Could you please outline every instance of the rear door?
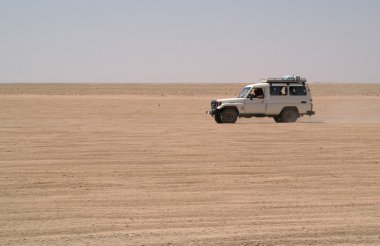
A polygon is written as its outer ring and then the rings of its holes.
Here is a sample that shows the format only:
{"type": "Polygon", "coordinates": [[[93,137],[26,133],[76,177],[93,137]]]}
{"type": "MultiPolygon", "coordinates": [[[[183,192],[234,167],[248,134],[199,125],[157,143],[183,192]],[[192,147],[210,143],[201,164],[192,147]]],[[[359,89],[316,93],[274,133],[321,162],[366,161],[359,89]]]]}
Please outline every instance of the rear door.
{"type": "Polygon", "coordinates": [[[305,111],[311,110],[311,102],[310,97],[308,94],[308,89],[306,86],[300,85],[290,85],[289,88],[289,97],[296,103],[300,114],[303,114],[307,112],[305,111]]]}

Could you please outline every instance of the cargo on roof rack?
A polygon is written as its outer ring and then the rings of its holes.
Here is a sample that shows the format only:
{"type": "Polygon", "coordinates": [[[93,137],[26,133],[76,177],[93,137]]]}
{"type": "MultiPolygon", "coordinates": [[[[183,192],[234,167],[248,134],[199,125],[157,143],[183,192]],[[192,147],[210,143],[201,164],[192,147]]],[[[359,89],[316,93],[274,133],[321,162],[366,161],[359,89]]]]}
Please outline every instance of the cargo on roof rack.
{"type": "Polygon", "coordinates": [[[288,76],[285,76],[281,78],[270,78],[261,80],[260,82],[267,83],[303,83],[307,82],[306,78],[302,78],[299,76],[292,75],[288,76]]]}

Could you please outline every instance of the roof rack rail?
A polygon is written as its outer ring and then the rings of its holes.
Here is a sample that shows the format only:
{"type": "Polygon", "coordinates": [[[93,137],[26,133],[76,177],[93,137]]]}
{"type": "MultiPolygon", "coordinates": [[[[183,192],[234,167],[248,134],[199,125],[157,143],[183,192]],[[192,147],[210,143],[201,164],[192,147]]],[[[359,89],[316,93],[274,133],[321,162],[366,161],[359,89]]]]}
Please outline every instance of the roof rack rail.
{"type": "Polygon", "coordinates": [[[266,79],[263,79],[259,82],[267,83],[271,83],[269,84],[276,83],[288,83],[286,84],[293,83],[300,83],[305,84],[303,83],[307,82],[306,78],[302,78],[299,76],[292,75],[290,76],[285,76],[281,78],[276,78],[274,77],[266,79]]]}

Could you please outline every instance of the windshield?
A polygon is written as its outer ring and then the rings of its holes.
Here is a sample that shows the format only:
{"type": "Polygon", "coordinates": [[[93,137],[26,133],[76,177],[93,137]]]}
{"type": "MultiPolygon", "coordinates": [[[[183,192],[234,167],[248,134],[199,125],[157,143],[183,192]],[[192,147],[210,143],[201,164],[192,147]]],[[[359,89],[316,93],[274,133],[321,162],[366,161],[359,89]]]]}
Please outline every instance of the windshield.
{"type": "Polygon", "coordinates": [[[245,98],[248,93],[249,92],[251,88],[249,87],[244,87],[240,93],[238,97],[239,98],[245,98]]]}

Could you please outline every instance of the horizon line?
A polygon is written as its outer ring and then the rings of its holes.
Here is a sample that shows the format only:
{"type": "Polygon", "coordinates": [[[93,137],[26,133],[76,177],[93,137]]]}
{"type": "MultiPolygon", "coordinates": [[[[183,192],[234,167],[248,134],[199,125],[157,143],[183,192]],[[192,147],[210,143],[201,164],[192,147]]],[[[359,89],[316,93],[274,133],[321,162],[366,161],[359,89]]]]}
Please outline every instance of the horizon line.
{"type": "MultiPolygon", "coordinates": [[[[47,81],[37,82],[32,81],[26,82],[19,81],[15,82],[0,82],[0,84],[237,84],[258,83],[261,81],[255,82],[256,81],[232,82],[224,82],[226,81],[218,82],[182,82],[178,81],[176,82],[172,81],[166,82],[131,82],[109,81],[98,81],[94,82],[90,81],[66,82],[60,81],[62,82],[51,82],[53,81],[45,82],[47,81]]],[[[347,82],[325,81],[314,81],[310,82],[306,82],[309,84],[376,84],[380,83],[380,82],[355,82],[351,81],[347,82]]]]}

